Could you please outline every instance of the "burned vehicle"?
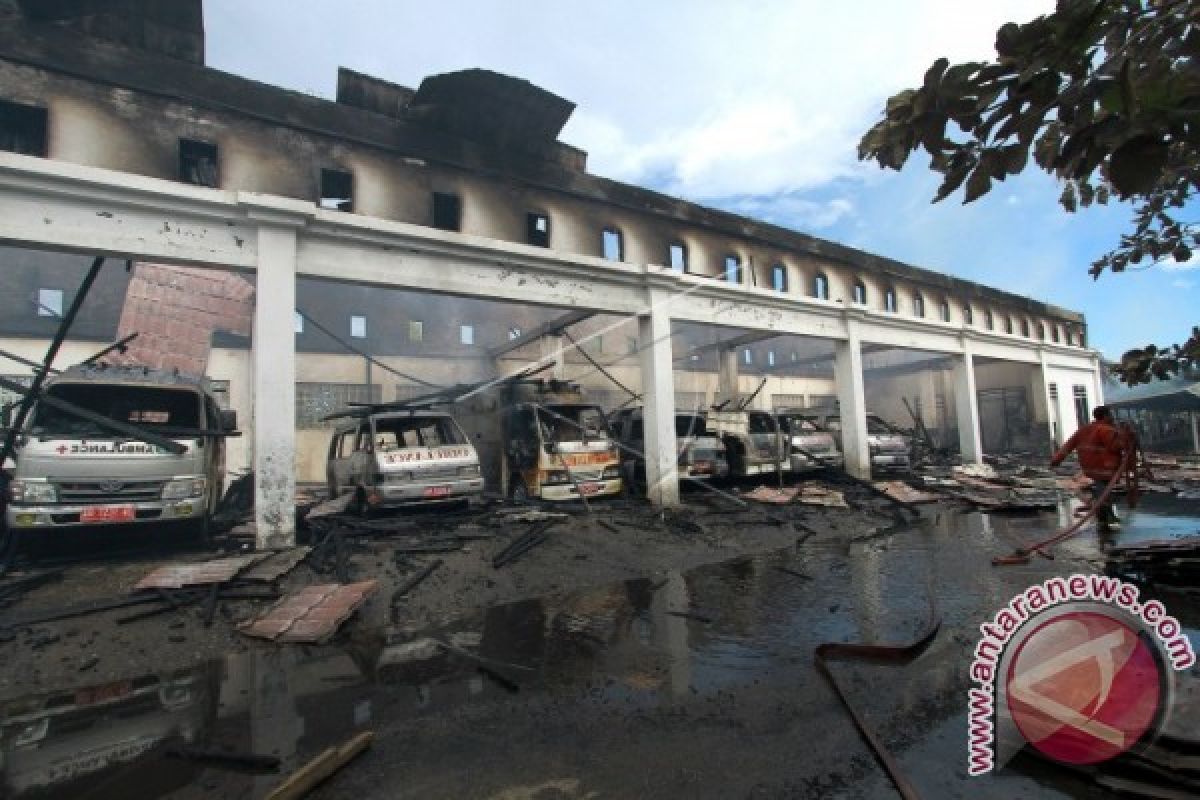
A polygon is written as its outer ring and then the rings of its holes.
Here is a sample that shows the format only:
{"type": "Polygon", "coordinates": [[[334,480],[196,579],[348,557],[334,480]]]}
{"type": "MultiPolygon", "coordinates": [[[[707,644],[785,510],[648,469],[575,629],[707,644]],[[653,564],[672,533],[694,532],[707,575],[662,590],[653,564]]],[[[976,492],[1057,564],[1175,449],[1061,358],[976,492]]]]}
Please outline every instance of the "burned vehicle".
{"type": "Polygon", "coordinates": [[[204,534],[225,488],[225,437],[237,434],[235,412],[221,409],[208,379],[145,368],[101,366],[74,366],[47,380],[40,398],[36,400],[16,441],[6,515],[9,530],[49,529],[96,524],[169,523],[204,534]],[[127,432],[118,433],[111,423],[127,432]]]}
{"type": "MultiPolygon", "coordinates": [[[[674,417],[679,480],[707,480],[727,477],[729,470],[725,445],[717,435],[708,428],[705,412],[676,411],[674,417]]],[[[643,408],[621,409],[612,416],[611,423],[622,450],[622,463],[626,481],[645,483],[645,449],[643,408]]]]}
{"type": "Polygon", "coordinates": [[[347,417],[351,420],[335,430],[329,445],[326,474],[330,498],[352,491],[351,507],[361,515],[377,509],[424,504],[463,504],[483,492],[484,484],[476,451],[455,419],[448,413],[427,408],[409,408],[393,404],[362,407],[330,418],[347,417]]]}
{"type": "Polygon", "coordinates": [[[731,411],[713,410],[706,413],[707,428],[720,437],[725,446],[729,465],[729,474],[734,477],[769,474],[790,469],[786,439],[775,416],[769,412],[741,410],[731,411]]]}
{"type": "Polygon", "coordinates": [[[507,496],[519,501],[534,498],[553,501],[620,494],[623,486],[618,448],[601,407],[587,401],[578,384],[560,380],[524,379],[505,381],[475,392],[461,403],[463,421],[484,455],[484,475],[503,489],[507,496]]]}
{"type": "MultiPolygon", "coordinates": [[[[892,426],[875,413],[866,414],[868,448],[872,467],[876,468],[905,470],[910,468],[912,439],[910,435],[892,426]]],[[[795,416],[812,422],[819,430],[827,431],[836,437],[839,447],[842,445],[841,433],[842,427],[840,415],[836,409],[824,408],[813,408],[794,412],[795,416]]]]}
{"type": "Polygon", "coordinates": [[[791,471],[798,472],[826,468],[842,468],[844,464],[844,457],[833,434],[826,430],[822,430],[813,420],[806,417],[800,410],[786,409],[776,409],[775,414],[784,436],[788,439],[789,451],[789,467],[791,471]]]}

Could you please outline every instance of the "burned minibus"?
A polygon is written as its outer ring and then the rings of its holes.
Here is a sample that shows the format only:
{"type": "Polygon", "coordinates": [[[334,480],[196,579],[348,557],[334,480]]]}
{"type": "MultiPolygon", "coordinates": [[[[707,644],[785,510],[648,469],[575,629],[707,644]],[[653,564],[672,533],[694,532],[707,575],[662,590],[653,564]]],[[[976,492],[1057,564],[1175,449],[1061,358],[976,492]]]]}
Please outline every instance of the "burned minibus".
{"type": "Polygon", "coordinates": [[[5,517],[10,531],[54,529],[99,524],[172,523],[172,527],[205,534],[225,487],[225,436],[237,435],[235,412],[222,409],[209,379],[144,367],[74,366],[48,379],[17,436],[13,453],[14,464],[5,517]]]}
{"type": "Polygon", "coordinates": [[[618,447],[601,407],[588,401],[578,384],[558,380],[524,379],[502,381],[473,393],[459,404],[459,417],[483,457],[481,463],[487,481],[517,501],[533,498],[555,501],[620,494],[623,488],[618,447]]]}

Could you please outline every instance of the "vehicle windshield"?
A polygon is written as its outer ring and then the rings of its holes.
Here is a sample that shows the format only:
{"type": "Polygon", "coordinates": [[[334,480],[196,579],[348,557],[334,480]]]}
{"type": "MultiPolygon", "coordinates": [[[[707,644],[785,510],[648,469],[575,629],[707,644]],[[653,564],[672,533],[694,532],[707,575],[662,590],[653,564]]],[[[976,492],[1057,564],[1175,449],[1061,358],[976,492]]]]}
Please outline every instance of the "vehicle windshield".
{"type": "Polygon", "coordinates": [[[868,433],[875,434],[887,434],[896,433],[895,429],[879,417],[871,416],[867,416],[867,425],[868,433]]]}
{"type": "Polygon", "coordinates": [[[609,432],[605,417],[600,408],[596,406],[562,405],[551,405],[539,409],[538,416],[546,442],[565,442],[608,438],[609,432]]]}
{"type": "Polygon", "coordinates": [[[819,432],[820,429],[813,420],[799,416],[780,416],[779,419],[783,431],[789,434],[796,435],[815,432],[819,432]]]}
{"type": "MultiPolygon", "coordinates": [[[[84,384],[60,384],[47,388],[47,394],[98,414],[152,431],[167,434],[200,429],[202,425],[202,395],[192,390],[160,387],[84,384]]],[[[127,438],[95,423],[72,415],[39,402],[28,430],[34,435],[106,437],[127,438]]]]}
{"type": "Polygon", "coordinates": [[[419,417],[408,417],[382,418],[374,420],[375,449],[379,452],[385,452],[416,447],[434,447],[464,444],[466,439],[455,421],[448,417],[419,417]]]}
{"type": "Polygon", "coordinates": [[[698,415],[682,414],[676,414],[675,421],[676,435],[680,437],[693,436],[706,436],[711,435],[706,426],[706,421],[704,417],[698,415]]]}

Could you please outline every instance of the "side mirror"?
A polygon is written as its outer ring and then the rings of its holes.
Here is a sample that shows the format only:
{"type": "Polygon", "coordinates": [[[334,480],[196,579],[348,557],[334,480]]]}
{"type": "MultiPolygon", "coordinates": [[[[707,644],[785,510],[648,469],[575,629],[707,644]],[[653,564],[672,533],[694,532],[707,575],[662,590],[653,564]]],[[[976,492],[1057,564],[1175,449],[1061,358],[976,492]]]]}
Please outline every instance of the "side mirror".
{"type": "Polygon", "coordinates": [[[234,410],[219,410],[219,422],[222,430],[231,432],[237,430],[237,412],[234,410]]]}

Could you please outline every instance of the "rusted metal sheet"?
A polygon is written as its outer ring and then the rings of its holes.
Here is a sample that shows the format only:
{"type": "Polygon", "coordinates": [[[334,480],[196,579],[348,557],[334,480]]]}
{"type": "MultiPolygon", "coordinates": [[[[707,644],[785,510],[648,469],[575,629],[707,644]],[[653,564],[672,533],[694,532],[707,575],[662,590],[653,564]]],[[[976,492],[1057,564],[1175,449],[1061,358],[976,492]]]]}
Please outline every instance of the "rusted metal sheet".
{"type": "Polygon", "coordinates": [[[366,600],[377,588],[377,581],[371,580],[352,584],[324,584],[307,587],[287,596],[262,616],[238,627],[244,635],[284,642],[321,642],[329,638],[366,600]]]}
{"type": "Polygon", "coordinates": [[[874,483],[875,487],[893,499],[912,504],[919,504],[935,502],[940,499],[940,495],[921,491],[900,480],[884,481],[874,483]]]}
{"type": "Polygon", "coordinates": [[[288,573],[308,555],[312,548],[306,546],[275,552],[270,554],[264,559],[243,572],[237,575],[239,580],[271,582],[288,573]]]}
{"type": "Polygon", "coordinates": [[[267,558],[271,553],[256,553],[241,556],[229,557],[191,564],[171,565],[158,568],[142,578],[134,588],[135,591],[147,589],[178,589],[187,586],[195,586],[226,582],[231,580],[243,570],[267,558]]]}

